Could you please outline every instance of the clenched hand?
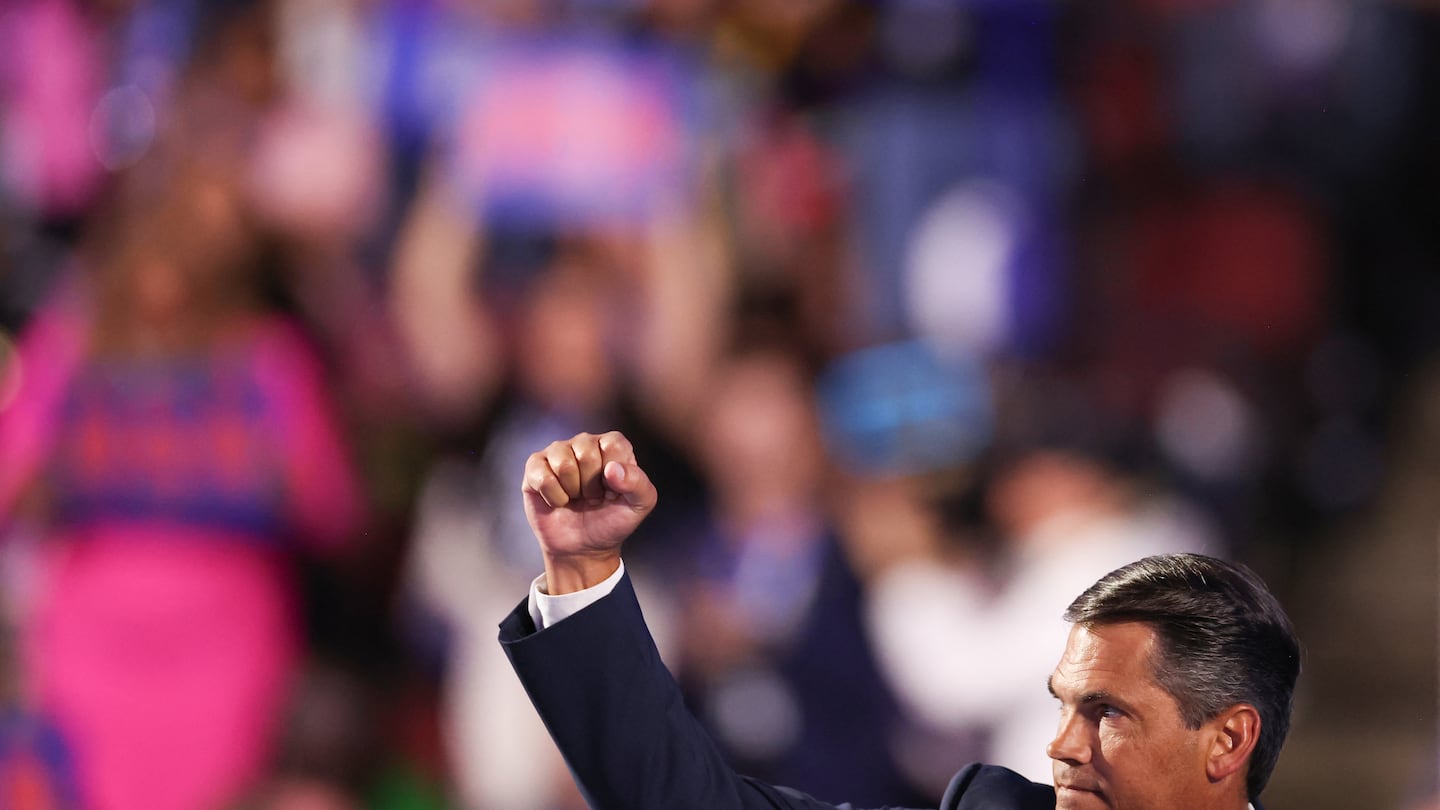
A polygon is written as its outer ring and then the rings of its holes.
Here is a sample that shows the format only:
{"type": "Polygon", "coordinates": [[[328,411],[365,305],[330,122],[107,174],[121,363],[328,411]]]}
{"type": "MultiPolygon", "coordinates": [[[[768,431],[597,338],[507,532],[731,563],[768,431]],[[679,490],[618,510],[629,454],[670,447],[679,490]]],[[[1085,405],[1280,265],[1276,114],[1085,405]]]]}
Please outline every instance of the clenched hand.
{"type": "Polygon", "coordinates": [[[526,514],[546,562],[546,590],[551,594],[568,593],[598,584],[618,568],[622,543],[654,508],[658,493],[644,471],[637,464],[631,443],[617,430],[598,435],[582,433],[566,441],[556,441],[527,459],[522,487],[526,514]]]}

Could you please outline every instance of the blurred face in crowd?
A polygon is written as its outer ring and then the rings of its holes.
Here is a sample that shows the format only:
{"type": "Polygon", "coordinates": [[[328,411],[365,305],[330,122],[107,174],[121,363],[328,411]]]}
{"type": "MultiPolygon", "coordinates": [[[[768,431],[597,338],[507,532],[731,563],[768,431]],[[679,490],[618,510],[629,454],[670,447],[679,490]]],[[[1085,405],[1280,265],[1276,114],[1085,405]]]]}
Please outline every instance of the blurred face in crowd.
{"type": "Polygon", "coordinates": [[[526,303],[520,343],[517,348],[518,372],[521,384],[529,396],[549,406],[583,413],[607,405],[613,393],[615,369],[611,359],[603,288],[594,281],[591,268],[561,260],[537,280],[526,303]]]}
{"type": "Polygon", "coordinates": [[[1153,666],[1158,640],[1153,627],[1140,621],[1113,624],[1073,626],[1063,656],[1050,678],[1049,687],[1060,703],[1059,729],[1046,751],[1052,758],[1058,810],[1160,810],[1211,806],[1206,765],[1215,731],[1208,722],[1197,729],[1187,728],[1176,700],[1155,680],[1153,666]]]}
{"type": "Polygon", "coordinates": [[[95,249],[101,272],[101,339],[115,341],[111,346],[143,344],[149,346],[193,343],[219,328],[226,315],[244,311],[250,301],[247,294],[254,246],[234,184],[224,176],[182,166],[143,189],[121,198],[112,232],[100,237],[95,249]]]}
{"type": "Polygon", "coordinates": [[[760,352],[734,360],[715,374],[704,419],[706,424],[704,455],[707,471],[715,487],[734,495],[743,492],[781,502],[808,498],[820,472],[820,451],[812,400],[805,380],[795,361],[777,352],[760,352]]]}

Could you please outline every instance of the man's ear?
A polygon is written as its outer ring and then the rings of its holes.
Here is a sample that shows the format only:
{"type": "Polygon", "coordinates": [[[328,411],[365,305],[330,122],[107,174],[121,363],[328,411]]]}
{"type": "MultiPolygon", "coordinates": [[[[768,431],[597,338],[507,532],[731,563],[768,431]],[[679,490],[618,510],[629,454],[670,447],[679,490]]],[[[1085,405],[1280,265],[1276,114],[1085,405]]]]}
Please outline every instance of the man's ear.
{"type": "Polygon", "coordinates": [[[1218,782],[1238,773],[1243,778],[1248,761],[1257,743],[1261,727],[1261,719],[1257,709],[1252,704],[1240,703],[1225,710],[1205,726],[1213,732],[1210,738],[1210,748],[1206,761],[1207,777],[1213,782],[1218,782]]]}

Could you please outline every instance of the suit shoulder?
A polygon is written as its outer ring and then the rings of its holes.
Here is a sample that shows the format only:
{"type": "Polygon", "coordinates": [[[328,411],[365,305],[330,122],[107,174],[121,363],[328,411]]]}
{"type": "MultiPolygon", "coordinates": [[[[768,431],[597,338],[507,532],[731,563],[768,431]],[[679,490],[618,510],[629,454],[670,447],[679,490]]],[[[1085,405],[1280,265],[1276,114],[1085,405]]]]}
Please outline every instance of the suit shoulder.
{"type": "Polygon", "coordinates": [[[941,805],[941,810],[979,810],[984,807],[990,810],[1053,810],[1055,801],[1053,787],[1033,782],[1008,768],[972,762],[960,770],[951,781],[941,805]]]}

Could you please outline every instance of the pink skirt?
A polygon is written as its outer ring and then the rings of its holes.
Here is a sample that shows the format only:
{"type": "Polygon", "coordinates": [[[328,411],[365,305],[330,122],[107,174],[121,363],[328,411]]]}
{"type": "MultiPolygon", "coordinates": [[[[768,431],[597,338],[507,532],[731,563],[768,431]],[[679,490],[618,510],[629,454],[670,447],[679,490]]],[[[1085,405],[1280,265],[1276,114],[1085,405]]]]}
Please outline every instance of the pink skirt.
{"type": "Polygon", "coordinates": [[[197,537],[189,529],[125,529],[88,533],[84,540],[56,542],[46,550],[46,581],[26,641],[31,689],[71,744],[85,807],[91,810],[209,810],[226,805],[255,783],[268,761],[297,659],[297,636],[290,584],[275,554],[234,538],[197,537]]]}

